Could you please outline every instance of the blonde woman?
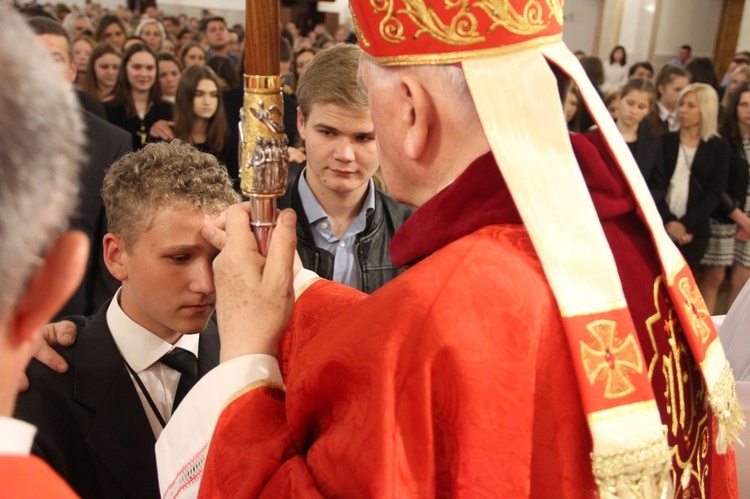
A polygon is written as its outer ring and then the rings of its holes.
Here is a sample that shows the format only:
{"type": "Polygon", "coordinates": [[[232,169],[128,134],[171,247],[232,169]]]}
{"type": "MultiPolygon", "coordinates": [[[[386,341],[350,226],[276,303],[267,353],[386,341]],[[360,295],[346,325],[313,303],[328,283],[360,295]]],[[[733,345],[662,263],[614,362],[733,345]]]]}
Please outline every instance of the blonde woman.
{"type": "MultiPolygon", "coordinates": [[[[686,86],[680,93],[677,102],[677,114],[680,130],[662,136],[666,197],[658,204],[669,237],[677,244],[691,268],[696,274],[700,269],[700,263],[708,244],[710,233],[709,218],[719,204],[722,194],[726,189],[729,171],[729,148],[726,142],[717,135],[718,99],[716,91],[709,84],[695,83],[686,86]]],[[[712,306],[707,296],[707,305],[712,306]]]]}

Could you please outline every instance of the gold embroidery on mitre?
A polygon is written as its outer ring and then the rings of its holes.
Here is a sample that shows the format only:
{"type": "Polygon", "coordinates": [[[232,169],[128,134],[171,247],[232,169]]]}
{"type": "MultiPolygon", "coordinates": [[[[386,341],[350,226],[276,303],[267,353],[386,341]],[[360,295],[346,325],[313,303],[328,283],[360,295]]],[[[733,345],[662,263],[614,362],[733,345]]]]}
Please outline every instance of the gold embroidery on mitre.
{"type": "Polygon", "coordinates": [[[682,278],[677,286],[685,299],[683,305],[688,316],[688,320],[693,330],[700,338],[703,343],[706,343],[710,335],[711,330],[705,320],[710,320],[710,315],[701,294],[697,287],[691,287],[688,278],[682,278]]]}
{"type": "Polygon", "coordinates": [[[487,33],[491,33],[500,26],[511,33],[519,35],[532,35],[540,32],[547,28],[552,18],[561,27],[563,22],[562,0],[544,0],[550,12],[544,19],[544,9],[538,0],[527,0],[521,12],[517,11],[509,0],[480,0],[472,4],[467,0],[444,0],[446,10],[457,10],[449,21],[443,20],[425,0],[403,0],[404,9],[395,10],[395,0],[370,0],[374,14],[386,13],[379,25],[380,36],[389,43],[398,44],[406,41],[403,22],[396,16],[407,16],[418,30],[413,34],[414,39],[424,34],[428,34],[436,40],[451,45],[468,45],[484,42],[486,37],[478,31],[479,22],[472,8],[478,8],[484,11],[491,22],[487,33]]]}
{"type": "Polygon", "coordinates": [[[350,3],[350,14],[352,18],[355,35],[357,39],[362,46],[368,49],[371,45],[367,40],[364,35],[360,27],[359,23],[350,3]]]}
{"type": "Polygon", "coordinates": [[[492,23],[489,28],[490,34],[498,27],[502,27],[515,34],[530,35],[534,34],[544,29],[547,25],[547,20],[543,19],[543,7],[536,1],[532,0],[525,5],[522,13],[518,13],[507,0],[481,0],[475,4],[485,10],[492,23]]]}
{"type": "Polygon", "coordinates": [[[644,367],[640,350],[633,333],[629,333],[625,339],[618,338],[616,334],[616,322],[608,320],[598,320],[586,325],[592,337],[589,342],[581,341],[581,355],[587,378],[592,385],[599,380],[606,379],[604,397],[610,399],[623,397],[636,390],[628,376],[629,371],[642,374],[644,367]]]}

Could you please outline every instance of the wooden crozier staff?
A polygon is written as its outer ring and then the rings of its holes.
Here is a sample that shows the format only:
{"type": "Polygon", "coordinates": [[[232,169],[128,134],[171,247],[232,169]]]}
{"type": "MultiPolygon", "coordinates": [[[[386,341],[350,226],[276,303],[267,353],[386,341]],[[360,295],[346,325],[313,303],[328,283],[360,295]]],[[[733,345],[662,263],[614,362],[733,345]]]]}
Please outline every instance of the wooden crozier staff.
{"type": "Polygon", "coordinates": [[[244,94],[243,108],[240,114],[240,169],[241,191],[250,199],[252,208],[251,223],[261,254],[266,255],[271,234],[275,221],[275,200],[284,194],[287,184],[287,139],[284,134],[283,115],[282,78],[280,74],[279,35],[279,0],[246,0],[246,24],[244,94]]]}

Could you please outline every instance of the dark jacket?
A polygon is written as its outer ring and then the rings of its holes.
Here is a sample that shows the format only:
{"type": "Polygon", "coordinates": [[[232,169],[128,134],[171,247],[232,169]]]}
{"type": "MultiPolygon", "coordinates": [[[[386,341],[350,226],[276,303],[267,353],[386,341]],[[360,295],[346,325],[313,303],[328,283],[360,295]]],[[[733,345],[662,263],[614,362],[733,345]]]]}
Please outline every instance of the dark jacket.
{"type": "MultiPolygon", "coordinates": [[[[27,370],[31,387],[19,395],[14,417],[35,424],[38,429],[33,451],[49,464],[84,498],[123,498],[144,499],[160,497],[154,448],[155,438],[139,396],[106,322],[107,302],[89,322],[84,317],[78,324],[79,332],[75,346],[55,348],[70,365],[68,372],[60,375],[33,359],[27,370]]],[[[216,325],[211,320],[201,334],[198,359],[198,377],[219,365],[219,340],[216,325]]]]}
{"type": "Polygon", "coordinates": [[[666,191],[662,190],[664,185],[663,178],[664,174],[663,161],[662,142],[660,137],[652,133],[643,127],[639,127],[637,137],[637,141],[633,144],[629,144],[636,163],[641,171],[655,201],[658,202],[666,196],[666,191]]]}
{"type": "MultiPolygon", "coordinates": [[[[679,221],[686,227],[687,231],[695,236],[710,236],[709,220],[710,216],[718,206],[722,193],[726,190],[729,174],[729,148],[727,143],[724,139],[715,136],[708,140],[700,142],[693,161],[691,169],[687,209],[686,213],[679,221]]],[[[673,132],[662,136],[664,160],[665,181],[664,192],[666,191],[676,166],[680,145],[679,132],[673,132]]],[[[665,224],[671,221],[678,220],[669,210],[666,200],[662,200],[658,205],[660,213],[665,224]]]]}
{"type": "Polygon", "coordinates": [[[83,231],[89,238],[90,248],[86,272],[81,284],[65,306],[55,315],[55,320],[70,315],[92,315],[98,311],[100,307],[114,295],[121,283],[110,274],[103,260],[103,237],[108,231],[106,214],[101,193],[104,176],[112,163],[132,149],[132,137],[129,133],[89,112],[83,111],[82,115],[86,126],[86,161],[82,163],[78,207],[71,219],[71,228],[83,231]]]}
{"type": "Polygon", "coordinates": [[[155,101],[142,120],[137,115],[129,116],[125,105],[106,104],[105,108],[107,115],[107,120],[111,123],[131,133],[133,140],[133,149],[138,150],[145,146],[147,142],[153,142],[154,140],[150,135],[150,129],[158,120],[172,120],[173,108],[171,104],[163,101],[155,101]]]}
{"type": "Polygon", "coordinates": [[[727,216],[736,208],[743,210],[747,209],[746,201],[750,179],[750,174],[748,162],[745,156],[745,151],[741,139],[729,140],[730,147],[728,184],[726,190],[721,196],[719,205],[712,216],[721,223],[735,223],[727,216]]]}
{"type": "MultiPolygon", "coordinates": [[[[407,267],[394,267],[388,249],[391,240],[396,231],[412,213],[412,209],[397,202],[385,193],[376,189],[375,208],[367,217],[365,230],[356,236],[355,253],[361,274],[361,290],[366,293],[371,293],[404,271],[407,267]]],[[[334,267],[334,257],[331,253],[316,247],[310,224],[306,216],[299,193],[299,173],[291,166],[289,185],[284,196],[277,201],[278,209],[293,208],[298,215],[297,234],[298,240],[297,249],[304,267],[313,271],[323,278],[332,279],[334,267]]]]}

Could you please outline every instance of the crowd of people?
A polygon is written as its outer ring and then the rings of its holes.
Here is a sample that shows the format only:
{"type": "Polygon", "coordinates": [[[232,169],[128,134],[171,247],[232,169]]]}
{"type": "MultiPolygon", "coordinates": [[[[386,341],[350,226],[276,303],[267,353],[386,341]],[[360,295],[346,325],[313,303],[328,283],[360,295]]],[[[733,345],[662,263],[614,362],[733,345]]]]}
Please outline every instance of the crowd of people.
{"type": "MultiPolygon", "coordinates": [[[[613,49],[605,66],[596,57],[584,56],[582,62],[592,82],[598,89],[643,174],[661,214],[668,234],[679,247],[698,279],[700,288],[711,314],[729,308],[750,276],[748,238],[750,206],[748,200],[748,158],[745,152],[750,144],[750,117],[742,108],[742,83],[750,80],[750,52],[737,52],[721,81],[717,80],[711,59],[691,56],[691,47],[683,44],[677,57],[671,58],[656,74],[650,62],[642,61],[628,66],[625,47],[618,46],[613,49]],[[719,296],[726,282],[728,290],[726,301],[720,303],[719,296]]],[[[570,93],[566,114],[569,128],[573,132],[593,133],[586,110],[579,104],[576,90],[570,93]]]]}
{"type": "Polygon", "coordinates": [[[331,36],[321,24],[303,36],[292,22],[279,30],[284,126],[290,145],[289,181],[267,255],[262,255],[250,229],[250,203],[240,203],[237,124],[243,104],[243,30],[206,11],[202,20],[88,5],[83,13],[63,6],[20,9],[27,19],[0,5],[0,52],[9,80],[0,82],[1,133],[0,250],[4,265],[0,310],[0,488],[18,497],[311,497],[329,496],[666,497],[739,497],[733,441],[745,426],[729,363],[717,335],[710,316],[729,268],[733,300],[750,275],[750,54],[739,53],[719,85],[705,69],[705,60],[678,57],[656,75],[647,61],[628,66],[626,47],[615,47],[606,66],[591,56],[578,61],[561,41],[562,10],[547,2],[547,32],[481,24],[482,37],[468,47],[427,29],[454,6],[422,12],[376,9],[368,0],[351,1],[362,43],[343,25],[331,36]],[[421,26],[398,45],[379,43],[385,15],[421,26]],[[31,223],[17,223],[41,204],[47,212],[31,223]],[[31,46],[22,56],[9,41],[31,46]]]}

